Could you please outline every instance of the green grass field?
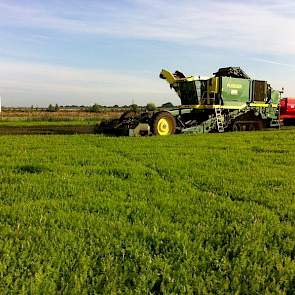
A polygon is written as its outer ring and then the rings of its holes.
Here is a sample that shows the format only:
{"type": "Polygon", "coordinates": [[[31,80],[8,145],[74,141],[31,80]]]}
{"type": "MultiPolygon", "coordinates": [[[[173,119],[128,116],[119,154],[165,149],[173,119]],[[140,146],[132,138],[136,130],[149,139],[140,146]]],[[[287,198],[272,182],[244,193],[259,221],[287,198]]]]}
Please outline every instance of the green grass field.
{"type": "Polygon", "coordinates": [[[77,136],[2,136],[0,144],[0,176],[1,180],[0,199],[0,294],[7,294],[151,294],[226,294],[295,294],[295,130],[246,133],[211,134],[192,136],[175,136],[164,138],[110,138],[91,135],[77,136]]]}

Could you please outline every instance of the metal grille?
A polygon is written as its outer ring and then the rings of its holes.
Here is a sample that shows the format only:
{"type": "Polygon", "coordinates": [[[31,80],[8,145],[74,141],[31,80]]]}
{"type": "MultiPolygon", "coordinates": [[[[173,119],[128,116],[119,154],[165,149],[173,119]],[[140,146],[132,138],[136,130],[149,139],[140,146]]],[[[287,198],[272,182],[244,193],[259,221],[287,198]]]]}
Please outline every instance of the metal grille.
{"type": "Polygon", "coordinates": [[[264,102],[266,100],[267,96],[267,82],[263,81],[254,80],[253,83],[253,101],[255,101],[264,102]]]}

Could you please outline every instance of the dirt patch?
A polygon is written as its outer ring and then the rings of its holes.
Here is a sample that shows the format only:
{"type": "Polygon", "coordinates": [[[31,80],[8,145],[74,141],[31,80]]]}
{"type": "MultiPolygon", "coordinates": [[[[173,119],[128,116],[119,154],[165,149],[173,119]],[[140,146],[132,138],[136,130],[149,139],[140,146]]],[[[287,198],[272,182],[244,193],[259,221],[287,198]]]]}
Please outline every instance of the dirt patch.
{"type": "Polygon", "coordinates": [[[0,135],[22,135],[43,134],[93,134],[98,132],[96,132],[97,128],[96,125],[76,125],[72,126],[68,125],[64,126],[43,126],[39,125],[41,126],[24,126],[18,127],[6,126],[0,127],[0,135]]]}
{"type": "Polygon", "coordinates": [[[60,111],[56,112],[36,111],[9,111],[8,110],[0,112],[0,120],[4,120],[7,118],[26,118],[29,120],[44,120],[53,119],[51,120],[58,119],[68,119],[66,118],[75,119],[83,118],[96,119],[105,119],[116,118],[120,117],[123,112],[121,111],[110,111],[95,113],[96,112],[76,111],[60,111]]]}

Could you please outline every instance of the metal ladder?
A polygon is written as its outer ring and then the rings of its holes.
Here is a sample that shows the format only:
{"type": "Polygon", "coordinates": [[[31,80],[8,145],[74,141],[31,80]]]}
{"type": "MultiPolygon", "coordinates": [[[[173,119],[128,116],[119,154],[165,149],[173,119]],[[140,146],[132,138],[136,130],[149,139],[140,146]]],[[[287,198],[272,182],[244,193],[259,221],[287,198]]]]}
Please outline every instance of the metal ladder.
{"type": "Polygon", "coordinates": [[[220,108],[216,108],[215,111],[216,118],[217,128],[219,133],[223,133],[224,131],[224,116],[222,114],[222,110],[220,108]]]}
{"type": "Polygon", "coordinates": [[[277,119],[272,119],[270,123],[270,127],[279,128],[281,127],[280,121],[277,119]]]}

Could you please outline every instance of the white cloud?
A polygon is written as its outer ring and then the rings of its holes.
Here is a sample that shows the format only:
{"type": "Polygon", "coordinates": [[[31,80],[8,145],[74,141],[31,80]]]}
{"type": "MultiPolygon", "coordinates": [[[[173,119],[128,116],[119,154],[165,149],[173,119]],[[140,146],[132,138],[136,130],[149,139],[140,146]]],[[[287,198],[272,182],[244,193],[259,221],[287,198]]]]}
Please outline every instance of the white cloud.
{"type": "Polygon", "coordinates": [[[28,26],[70,32],[111,35],[117,37],[150,39],[209,46],[210,47],[229,48],[262,53],[282,53],[295,54],[295,42],[293,38],[295,31],[295,4],[293,0],[253,1],[196,1],[132,0],[119,5],[118,2],[108,1],[97,2],[85,1],[82,7],[80,2],[66,4],[62,6],[54,7],[47,4],[26,8],[16,2],[5,2],[0,5],[1,23],[13,26],[28,26]]]}
{"type": "MultiPolygon", "coordinates": [[[[289,74],[283,72],[281,81],[277,81],[278,86],[283,85],[295,90],[290,72],[293,68],[282,57],[286,55],[295,55],[295,0],[264,0],[258,1],[210,0],[206,1],[188,0],[179,1],[147,0],[120,1],[42,1],[34,2],[30,1],[2,0],[0,4],[0,32],[10,34],[9,28],[25,28],[29,32],[24,36],[16,37],[37,43],[47,38],[47,31],[81,34],[106,35],[116,38],[141,39],[165,41],[180,44],[189,44],[193,47],[203,46],[218,49],[233,49],[237,52],[244,52],[243,56],[263,56],[251,60],[257,63],[267,63],[275,69],[282,67],[289,69],[289,74]],[[268,57],[274,55],[274,60],[268,57]],[[285,76],[291,77],[285,81],[285,76]]],[[[0,60],[0,93],[4,98],[4,103],[8,105],[19,104],[31,104],[46,105],[50,103],[69,104],[88,104],[96,102],[103,104],[129,104],[133,98],[137,104],[144,104],[151,100],[160,103],[169,100],[178,103],[178,99],[165,82],[157,78],[157,73],[141,75],[141,73],[119,73],[115,71],[108,71],[72,68],[44,64],[11,62],[0,60]]],[[[9,56],[7,49],[0,47],[0,53],[9,56]]],[[[20,49],[16,58],[22,58],[20,49]]]]}
{"type": "Polygon", "coordinates": [[[286,63],[279,62],[274,60],[270,60],[261,58],[251,58],[251,60],[256,61],[260,63],[264,63],[274,65],[286,67],[291,68],[295,68],[295,65],[290,64],[286,63]]]}
{"type": "Polygon", "coordinates": [[[68,104],[90,104],[95,102],[106,105],[123,104],[131,104],[133,99],[138,104],[145,104],[151,101],[159,103],[167,102],[167,99],[180,103],[175,94],[169,89],[169,85],[164,81],[153,76],[145,75],[145,77],[138,75],[107,71],[100,71],[89,69],[81,69],[41,64],[32,64],[0,61],[0,87],[4,105],[14,105],[17,103],[23,105],[29,105],[34,104],[47,106],[49,103],[68,104]]]}

